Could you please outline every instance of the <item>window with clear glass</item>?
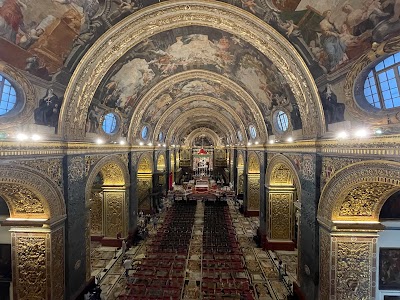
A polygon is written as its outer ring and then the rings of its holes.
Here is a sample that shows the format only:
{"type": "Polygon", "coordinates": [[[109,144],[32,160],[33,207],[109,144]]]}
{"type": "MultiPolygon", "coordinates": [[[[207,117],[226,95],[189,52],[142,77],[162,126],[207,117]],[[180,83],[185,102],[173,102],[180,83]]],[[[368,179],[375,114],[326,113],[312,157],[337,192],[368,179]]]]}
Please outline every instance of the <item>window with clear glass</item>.
{"type": "Polygon", "coordinates": [[[278,111],[276,115],[276,119],[277,125],[279,130],[284,132],[285,131],[287,130],[289,126],[289,122],[288,117],[286,113],[282,111],[278,111]]]}
{"type": "Polygon", "coordinates": [[[164,137],[162,132],[160,132],[159,134],[159,138],[158,136],[160,142],[163,142],[164,137]]]}
{"type": "Polygon", "coordinates": [[[149,127],[145,126],[142,128],[141,135],[142,139],[146,140],[148,137],[148,128],[149,127]]]}
{"type": "Polygon", "coordinates": [[[4,77],[0,74],[0,91],[1,95],[0,102],[0,116],[7,114],[10,111],[16,106],[17,99],[16,92],[14,88],[10,82],[4,77]]]}
{"type": "Polygon", "coordinates": [[[112,134],[115,133],[117,126],[117,119],[114,113],[109,113],[107,114],[106,114],[103,121],[102,126],[103,131],[108,134],[112,134]]]}
{"type": "Polygon", "coordinates": [[[364,95],[369,104],[378,109],[390,109],[400,107],[400,96],[399,92],[400,80],[400,52],[390,56],[379,63],[370,71],[364,83],[364,95]]]}
{"type": "Polygon", "coordinates": [[[241,142],[243,139],[241,131],[238,131],[237,134],[238,140],[241,142]]]}
{"type": "Polygon", "coordinates": [[[255,128],[252,124],[249,128],[250,133],[250,137],[253,139],[255,139],[257,135],[257,133],[255,128]]]}

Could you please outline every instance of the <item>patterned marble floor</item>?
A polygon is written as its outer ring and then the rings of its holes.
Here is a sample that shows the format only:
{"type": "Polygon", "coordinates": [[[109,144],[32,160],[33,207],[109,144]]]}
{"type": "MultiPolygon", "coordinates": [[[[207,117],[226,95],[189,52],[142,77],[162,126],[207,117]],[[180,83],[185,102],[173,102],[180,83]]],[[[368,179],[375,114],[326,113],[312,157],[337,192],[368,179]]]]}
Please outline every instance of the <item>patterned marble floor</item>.
{"type": "MultiPolygon", "coordinates": [[[[286,287],[279,278],[277,267],[277,258],[273,260],[270,254],[257,247],[253,240],[253,237],[259,225],[259,219],[256,217],[246,218],[238,212],[232,201],[228,201],[231,216],[240,246],[242,250],[247,270],[246,276],[248,276],[254,291],[256,298],[262,300],[284,300],[289,293],[286,287]]],[[[193,232],[188,254],[185,281],[181,299],[201,299],[200,290],[202,274],[201,271],[201,257],[203,232],[204,212],[204,205],[199,201],[196,209],[195,220],[193,227],[193,232]]],[[[104,299],[115,300],[126,287],[126,279],[123,275],[124,271],[121,260],[121,251],[117,253],[118,258],[105,263],[108,257],[113,257],[115,248],[105,247],[96,247],[92,260],[98,266],[93,269],[92,276],[95,272],[104,271],[104,266],[108,271],[100,273],[102,276],[100,283],[104,299]]],[[[153,226],[148,225],[149,237],[143,242],[137,246],[129,249],[126,255],[132,259],[134,263],[139,263],[146,253],[146,246],[157,233],[153,226]]],[[[297,252],[278,251],[275,255],[284,261],[288,266],[288,273],[295,274],[297,269],[297,252]]],[[[164,212],[160,216],[157,228],[160,228],[163,222],[164,212]]]]}

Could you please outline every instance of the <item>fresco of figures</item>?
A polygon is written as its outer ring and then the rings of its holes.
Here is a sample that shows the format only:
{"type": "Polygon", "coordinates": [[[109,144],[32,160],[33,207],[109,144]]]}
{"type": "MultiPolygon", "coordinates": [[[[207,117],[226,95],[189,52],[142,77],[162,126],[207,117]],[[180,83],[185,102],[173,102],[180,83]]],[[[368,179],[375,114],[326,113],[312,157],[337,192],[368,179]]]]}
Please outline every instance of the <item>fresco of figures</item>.
{"type": "MultiPolygon", "coordinates": [[[[174,74],[188,70],[197,69],[209,70],[228,77],[244,88],[252,97],[263,104],[262,109],[270,110],[274,102],[274,98],[278,95],[288,99],[292,98],[290,90],[279,70],[269,61],[251,46],[234,36],[214,29],[198,27],[185,27],[158,34],[136,46],[115,64],[105,77],[96,94],[98,101],[98,106],[119,110],[123,115],[130,116],[139,100],[148,90],[161,80],[174,74]]],[[[227,96],[227,92],[211,82],[199,79],[181,83],[173,87],[166,96],[150,108],[147,115],[152,117],[174,99],[195,95],[208,95],[219,99],[227,96]]],[[[235,108],[243,115],[243,108],[235,108]]]]}
{"type": "Polygon", "coordinates": [[[46,78],[47,75],[57,71],[62,67],[64,59],[69,55],[75,39],[81,31],[86,30],[92,17],[94,17],[98,10],[100,5],[98,0],[37,0],[33,1],[27,0],[0,0],[0,59],[1,59],[21,69],[25,69],[38,76],[46,78]]]}

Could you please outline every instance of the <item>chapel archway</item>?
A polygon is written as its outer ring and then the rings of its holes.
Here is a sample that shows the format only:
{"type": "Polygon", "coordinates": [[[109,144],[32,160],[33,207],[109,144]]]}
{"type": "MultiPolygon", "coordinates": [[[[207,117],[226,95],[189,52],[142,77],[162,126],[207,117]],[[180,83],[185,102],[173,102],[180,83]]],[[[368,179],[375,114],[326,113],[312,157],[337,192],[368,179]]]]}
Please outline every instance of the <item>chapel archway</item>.
{"type": "Polygon", "coordinates": [[[125,238],[128,233],[129,222],[128,215],[128,198],[129,177],[127,167],[119,157],[115,156],[107,156],[97,162],[89,174],[86,189],[86,204],[88,208],[88,226],[86,240],[91,253],[86,256],[91,258],[90,263],[90,273],[86,277],[95,276],[102,271],[109,261],[109,259],[103,259],[96,255],[97,247],[101,245],[110,246],[120,246],[120,238],[125,238]]]}
{"type": "Polygon", "coordinates": [[[327,183],[322,191],[317,217],[320,225],[320,299],[340,299],[344,298],[361,299],[372,299],[376,297],[377,271],[377,242],[379,234],[384,228],[380,221],[381,210],[388,198],[400,190],[400,162],[382,161],[367,161],[355,163],[343,168],[334,174],[327,183]]]}
{"type": "Polygon", "coordinates": [[[258,216],[260,211],[260,196],[261,192],[260,181],[260,162],[258,156],[254,153],[250,153],[248,157],[247,181],[247,193],[245,209],[245,214],[248,216],[258,216]]]}
{"type": "Polygon", "coordinates": [[[1,165],[0,170],[0,197],[4,200],[9,211],[9,218],[1,221],[1,226],[9,227],[11,234],[11,251],[13,299],[64,299],[64,273],[64,222],[66,215],[64,200],[59,186],[46,175],[32,168],[15,165],[1,165]]]}
{"type": "Polygon", "coordinates": [[[151,200],[152,182],[152,178],[153,166],[151,156],[148,154],[143,154],[139,160],[137,172],[137,196],[136,194],[138,205],[138,210],[146,213],[150,213],[153,208],[151,200]]]}

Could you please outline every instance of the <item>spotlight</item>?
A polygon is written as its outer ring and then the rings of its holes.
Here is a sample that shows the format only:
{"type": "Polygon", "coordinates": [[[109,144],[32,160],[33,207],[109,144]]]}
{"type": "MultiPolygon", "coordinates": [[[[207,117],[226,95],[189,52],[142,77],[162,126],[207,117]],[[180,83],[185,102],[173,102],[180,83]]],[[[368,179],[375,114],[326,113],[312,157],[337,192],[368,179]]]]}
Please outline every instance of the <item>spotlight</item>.
{"type": "Polygon", "coordinates": [[[170,145],[174,148],[175,148],[175,144],[170,145]]]}
{"type": "Polygon", "coordinates": [[[291,143],[292,141],[293,143],[293,139],[294,138],[291,137],[287,138],[287,142],[291,143]]]}
{"type": "Polygon", "coordinates": [[[259,143],[260,142],[256,141],[255,144],[258,145],[259,143]]]}
{"type": "Polygon", "coordinates": [[[355,136],[359,138],[363,138],[368,136],[368,131],[365,129],[360,129],[355,132],[355,136]]]}
{"type": "Polygon", "coordinates": [[[33,134],[31,138],[33,141],[37,141],[41,139],[41,137],[39,135],[35,134],[33,134]]]}
{"type": "Polygon", "coordinates": [[[274,144],[276,142],[273,140],[269,140],[269,144],[274,144]]]}
{"type": "Polygon", "coordinates": [[[16,136],[17,140],[22,141],[26,140],[27,139],[28,139],[27,135],[26,135],[22,133],[18,133],[16,136]]]}
{"type": "Polygon", "coordinates": [[[247,145],[250,146],[253,144],[250,142],[248,142],[247,145]]]}
{"type": "Polygon", "coordinates": [[[96,141],[96,144],[102,144],[105,142],[101,139],[99,137],[96,141]]]}
{"type": "Polygon", "coordinates": [[[342,131],[338,133],[337,136],[338,139],[346,139],[348,137],[348,133],[344,131],[342,131]]]}
{"type": "Polygon", "coordinates": [[[149,141],[148,146],[152,146],[152,143],[150,142],[149,141]]]}
{"type": "Polygon", "coordinates": [[[383,134],[383,130],[381,129],[377,129],[375,132],[375,134],[379,134],[377,135],[383,134]]]}
{"type": "Polygon", "coordinates": [[[164,147],[166,147],[166,144],[161,145],[164,147]]]}
{"type": "Polygon", "coordinates": [[[139,145],[142,146],[145,144],[142,142],[140,142],[139,145]]]}
{"type": "Polygon", "coordinates": [[[158,147],[162,146],[160,145],[162,144],[158,143],[158,147]]]}
{"type": "Polygon", "coordinates": [[[125,145],[127,143],[123,140],[120,140],[119,144],[121,145],[125,145]]]}

